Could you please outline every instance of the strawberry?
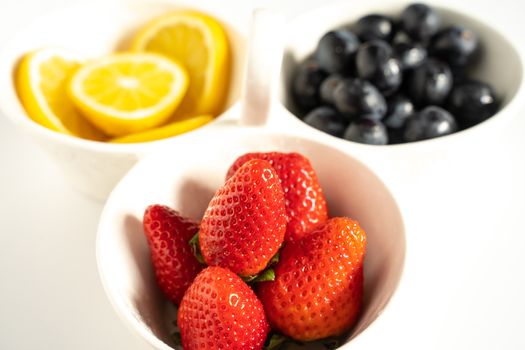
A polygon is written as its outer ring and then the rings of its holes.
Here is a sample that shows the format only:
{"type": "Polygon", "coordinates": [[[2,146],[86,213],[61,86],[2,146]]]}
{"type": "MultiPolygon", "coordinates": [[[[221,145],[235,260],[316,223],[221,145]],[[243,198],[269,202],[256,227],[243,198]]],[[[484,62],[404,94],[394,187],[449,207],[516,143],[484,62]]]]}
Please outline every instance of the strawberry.
{"type": "Polygon", "coordinates": [[[183,297],[179,310],[177,321],[180,331],[183,348],[187,350],[209,350],[220,349],[239,350],[262,349],[270,329],[261,303],[251,288],[238,276],[229,270],[221,267],[207,267],[196,278],[183,297]]]}
{"type": "Polygon", "coordinates": [[[317,176],[309,160],[300,154],[294,153],[267,152],[269,153],[248,153],[238,158],[229,169],[227,174],[227,178],[231,177],[239,167],[249,160],[254,159],[262,159],[268,161],[276,171],[280,180],[285,196],[285,202],[287,218],[287,229],[285,241],[292,241],[300,238],[307,234],[317,225],[326,221],[328,217],[326,201],[325,197],[318,181],[317,176]]]}
{"type": "Polygon", "coordinates": [[[194,255],[188,242],[195,235],[198,230],[198,224],[188,219],[183,217],[176,211],[164,205],[150,205],[145,211],[143,221],[144,232],[147,238],[150,249],[152,261],[155,272],[158,285],[168,298],[176,304],[179,304],[185,291],[202,268],[194,255]]]}
{"type": "Polygon", "coordinates": [[[286,229],[285,203],[282,187],[275,171],[267,161],[261,160],[252,160],[247,162],[237,170],[215,194],[206,210],[200,226],[199,241],[203,258],[208,265],[226,267],[235,273],[244,276],[254,275],[263,270],[282,245],[286,229]]]}
{"type": "Polygon", "coordinates": [[[264,307],[271,326],[291,338],[302,341],[314,340],[340,335],[349,329],[355,322],[360,310],[363,288],[363,262],[366,245],[365,233],[356,221],[346,218],[331,218],[301,240],[287,243],[280,253],[280,260],[275,267],[275,281],[258,283],[258,295],[264,307]]]}

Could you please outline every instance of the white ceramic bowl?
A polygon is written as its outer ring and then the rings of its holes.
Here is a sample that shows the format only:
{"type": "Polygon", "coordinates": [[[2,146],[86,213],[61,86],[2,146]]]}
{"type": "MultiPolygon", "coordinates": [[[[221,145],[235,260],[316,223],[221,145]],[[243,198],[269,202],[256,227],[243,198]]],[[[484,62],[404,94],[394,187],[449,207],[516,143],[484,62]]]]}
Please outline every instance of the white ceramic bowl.
{"type": "Polygon", "coordinates": [[[364,308],[357,324],[348,339],[358,336],[361,332],[373,330],[370,326],[387,305],[401,278],[405,254],[404,224],[395,200],[380,180],[364,165],[350,156],[330,146],[304,138],[269,132],[260,128],[232,128],[221,131],[211,130],[195,137],[186,145],[193,148],[191,154],[178,152],[168,148],[163,152],[152,155],[139,162],[120,182],[110,196],[101,216],[97,237],[97,259],[100,275],[107,294],[118,313],[129,326],[156,349],[166,350],[171,348],[170,330],[175,319],[174,308],[163,296],[157,287],[142,226],[143,212],[148,205],[156,203],[165,204],[179,210],[182,214],[199,220],[217,188],[223,183],[227,169],[237,157],[247,152],[258,151],[297,151],[308,157],[316,170],[322,187],[326,194],[331,216],[342,215],[357,219],[367,232],[368,242],[365,264],[365,285],[364,308]]]}
{"type": "Polygon", "coordinates": [[[498,139],[500,132],[507,122],[518,115],[525,100],[524,77],[524,60],[522,40],[517,34],[503,31],[504,23],[493,23],[489,13],[482,15],[476,14],[476,9],[463,9],[460,3],[446,6],[434,1],[425,1],[431,6],[435,8],[441,16],[445,25],[456,23],[470,28],[480,35],[483,56],[471,75],[491,84],[501,99],[501,108],[497,114],[485,121],[475,126],[448,136],[422,141],[397,145],[379,146],[364,145],[337,138],[317,130],[303,123],[290,112],[293,108],[288,92],[296,63],[313,53],[322,35],[335,28],[355,23],[361,16],[372,13],[380,13],[396,16],[411,2],[396,0],[370,0],[368,1],[350,1],[333,3],[298,15],[287,24],[284,59],[280,90],[280,99],[285,108],[278,120],[272,120],[272,124],[286,123],[289,130],[295,130],[299,133],[308,133],[311,137],[325,141],[343,150],[350,152],[379,172],[403,169],[408,182],[421,175],[427,169],[440,162],[442,167],[452,158],[464,158],[467,163],[470,156],[483,151],[484,147],[491,147],[498,139]]]}
{"type": "MultiPolygon", "coordinates": [[[[227,105],[231,106],[238,99],[241,85],[246,42],[245,35],[250,11],[247,7],[245,16],[231,16],[231,10],[212,0],[202,0],[197,3],[190,0],[181,0],[166,2],[136,0],[123,2],[93,3],[88,2],[73,6],[66,7],[43,16],[13,37],[0,54],[0,108],[4,114],[45,149],[61,169],[71,184],[82,192],[98,199],[105,199],[114,186],[139,158],[152,150],[166,147],[175,139],[190,137],[199,130],[175,137],[159,141],[135,144],[112,144],[85,140],[53,132],[32,121],[27,115],[16,94],[13,79],[13,74],[19,60],[25,53],[43,47],[62,47],[76,52],[82,57],[91,58],[110,53],[116,49],[125,48],[130,36],[142,25],[156,16],[181,7],[199,9],[219,19],[225,26],[233,52],[232,82],[227,105]]],[[[218,117],[215,121],[204,127],[205,129],[222,119],[218,117]]],[[[239,3],[238,13],[242,13],[242,7],[239,3]]]]}

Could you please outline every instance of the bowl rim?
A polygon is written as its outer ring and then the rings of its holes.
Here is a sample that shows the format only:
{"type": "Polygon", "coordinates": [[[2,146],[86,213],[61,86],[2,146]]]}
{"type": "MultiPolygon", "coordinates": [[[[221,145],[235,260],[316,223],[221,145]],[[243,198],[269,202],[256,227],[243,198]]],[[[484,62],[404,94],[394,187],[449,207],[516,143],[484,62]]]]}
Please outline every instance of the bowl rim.
{"type": "MultiPolygon", "coordinates": [[[[520,79],[515,91],[504,107],[499,109],[494,115],[478,124],[445,136],[405,143],[381,145],[373,145],[358,143],[327,134],[310,126],[299,120],[297,116],[289,110],[288,105],[285,101],[286,91],[286,82],[285,75],[281,71],[280,81],[278,89],[280,95],[276,98],[291,119],[292,117],[306,127],[304,130],[314,134],[321,134],[329,140],[340,147],[348,147],[349,145],[367,150],[382,150],[387,149],[395,151],[410,150],[423,150],[438,147],[445,142],[457,143],[463,139],[471,137],[480,130],[492,127],[492,124],[498,123],[502,120],[509,121],[521,106],[525,105],[525,45],[520,45],[521,40],[514,32],[503,29],[503,24],[475,11],[466,12],[459,3],[442,3],[436,0],[425,0],[424,3],[441,11],[452,12],[484,26],[489,30],[505,40],[506,44],[512,49],[518,58],[520,79]]],[[[288,28],[297,26],[297,24],[314,14],[318,15],[320,10],[324,13],[336,11],[345,8],[351,7],[352,3],[341,1],[337,1],[318,6],[300,13],[285,23],[288,28]]],[[[414,2],[406,0],[369,0],[365,5],[361,5],[360,8],[384,6],[387,12],[389,8],[401,8],[414,2]]],[[[290,51],[289,41],[285,41],[284,46],[284,54],[290,51]]],[[[359,18],[355,16],[355,21],[359,18]]]]}
{"type": "MultiPolygon", "coordinates": [[[[156,165],[171,153],[168,147],[161,151],[150,153],[137,162],[127,174],[117,184],[109,196],[102,210],[97,227],[95,247],[97,268],[101,282],[107,297],[118,315],[130,329],[139,333],[150,345],[163,350],[173,350],[170,346],[144,327],[134,315],[131,308],[124,303],[112,281],[108,276],[105,264],[109,258],[103,256],[105,249],[105,238],[108,234],[107,225],[114,220],[114,212],[117,207],[118,199],[117,195],[127,188],[128,182],[146,169],[151,168],[150,165],[156,165]]],[[[288,132],[278,132],[265,128],[231,128],[220,131],[207,131],[214,133],[223,133],[227,136],[239,136],[246,138],[266,135],[277,138],[289,138],[306,142],[316,145],[321,145],[352,159],[369,171],[382,186],[387,195],[392,199],[393,208],[398,216],[399,220],[400,238],[402,239],[400,248],[399,277],[393,286],[392,292],[388,297],[383,307],[369,325],[360,331],[358,337],[373,327],[380,319],[397,295],[404,278],[407,258],[407,227],[400,201],[395,195],[395,191],[391,190],[380,175],[354,155],[327,142],[309,137],[288,132]]],[[[206,134],[201,134],[197,137],[206,138],[206,134]]],[[[349,343],[350,345],[355,337],[351,336],[349,343]]]]}
{"type": "MultiPolygon", "coordinates": [[[[192,7],[191,1],[181,0],[179,3],[167,0],[131,0],[114,2],[109,4],[97,2],[87,2],[67,4],[44,12],[36,17],[30,24],[17,30],[6,42],[0,50],[0,75],[5,78],[0,80],[0,91],[4,91],[0,96],[0,111],[18,127],[38,136],[69,147],[94,151],[101,153],[121,155],[146,151],[154,147],[165,147],[180,136],[192,134],[200,129],[209,127],[224,119],[239,102],[240,95],[227,106],[212,121],[201,127],[183,134],[152,141],[128,143],[114,143],[84,139],[76,136],[64,134],[47,128],[34,121],[30,118],[17,95],[13,74],[16,67],[23,53],[18,52],[17,45],[19,38],[24,36],[49,22],[51,18],[68,16],[71,12],[76,13],[81,13],[82,9],[105,8],[112,7],[116,9],[121,8],[131,8],[135,6],[147,4],[151,6],[163,6],[175,9],[196,9],[206,13],[206,9],[200,8],[198,3],[192,7]]],[[[233,30],[238,38],[247,42],[247,31],[236,21],[230,21],[226,24],[233,30]]]]}

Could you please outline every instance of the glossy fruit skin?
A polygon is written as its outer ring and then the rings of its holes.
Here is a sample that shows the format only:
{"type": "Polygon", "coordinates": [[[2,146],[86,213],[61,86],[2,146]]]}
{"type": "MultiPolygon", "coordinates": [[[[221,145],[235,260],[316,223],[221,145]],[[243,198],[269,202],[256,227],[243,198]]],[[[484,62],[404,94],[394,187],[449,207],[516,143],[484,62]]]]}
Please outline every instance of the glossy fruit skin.
{"type": "Polygon", "coordinates": [[[365,144],[374,145],[384,145],[388,144],[388,134],[387,129],[384,124],[379,121],[372,120],[368,119],[363,119],[352,122],[345,131],[343,138],[347,140],[365,144]]]}
{"type": "Polygon", "coordinates": [[[321,102],[330,105],[334,105],[334,94],[336,87],[345,79],[341,75],[337,74],[332,74],[326,78],[321,84],[319,90],[321,102]]]}
{"type": "Polygon", "coordinates": [[[328,73],[322,69],[316,61],[311,59],[308,59],[299,65],[291,87],[293,100],[295,105],[299,110],[300,112],[305,113],[318,106],[320,102],[319,87],[328,75],[328,73]]]}
{"type": "Polygon", "coordinates": [[[427,5],[420,3],[414,3],[405,8],[401,15],[401,21],[403,30],[413,39],[419,42],[423,42],[429,40],[439,29],[441,24],[441,20],[437,12],[427,5]]]}
{"type": "Polygon", "coordinates": [[[313,110],[307,114],[303,120],[305,123],[319,130],[334,136],[338,137],[342,137],[347,124],[342,117],[334,108],[326,106],[322,106],[313,110]]]}
{"type": "Polygon", "coordinates": [[[287,220],[285,242],[293,241],[301,238],[307,234],[318,225],[326,221],[328,217],[326,199],[318,180],[317,175],[310,162],[307,158],[298,153],[265,152],[267,153],[248,153],[238,158],[232,165],[228,171],[227,178],[234,176],[235,172],[246,163],[255,159],[267,161],[275,170],[283,190],[284,196],[287,220]]]}
{"type": "Polygon", "coordinates": [[[426,60],[427,56],[427,51],[422,45],[404,42],[393,44],[394,56],[399,60],[402,70],[408,70],[413,69],[419,66],[426,60]]]}
{"type": "Polygon", "coordinates": [[[378,14],[371,14],[360,18],[357,22],[355,28],[355,32],[362,42],[379,39],[377,40],[381,40],[390,41],[394,34],[395,30],[394,21],[390,18],[386,16],[378,14]]]}
{"type": "Polygon", "coordinates": [[[375,86],[365,80],[349,78],[345,80],[337,86],[334,92],[334,99],[335,105],[339,112],[349,121],[361,118],[380,119],[386,114],[387,108],[386,102],[383,96],[375,86]]]}
{"type": "Polygon", "coordinates": [[[421,107],[431,105],[443,105],[453,86],[453,77],[450,68],[446,63],[433,59],[429,59],[415,69],[414,69],[408,82],[408,89],[411,100],[413,101],[415,105],[421,107]]]}
{"type": "Polygon", "coordinates": [[[453,133],[458,129],[456,121],[452,115],[444,109],[437,106],[429,106],[412,116],[407,122],[404,134],[404,140],[410,142],[429,139],[447,135],[453,133]]]}
{"type": "Polygon", "coordinates": [[[263,270],[271,259],[278,251],[283,241],[286,230],[286,219],[284,194],[278,175],[269,162],[258,159],[253,159],[244,164],[218,189],[205,212],[200,226],[199,239],[200,247],[204,260],[208,265],[228,268],[235,273],[244,276],[254,275],[263,270]]]}
{"type": "Polygon", "coordinates": [[[471,61],[478,47],[478,37],[473,31],[462,26],[456,25],[445,28],[437,33],[432,39],[430,46],[430,51],[432,55],[445,61],[452,66],[465,66],[471,61]]]}
{"type": "Polygon", "coordinates": [[[180,329],[182,345],[185,350],[213,350],[217,349],[244,350],[258,350],[263,349],[265,340],[270,330],[262,305],[253,291],[241,278],[227,269],[219,267],[207,267],[196,277],[194,282],[188,289],[182,300],[179,310],[177,323],[180,329]]]}
{"type": "Polygon", "coordinates": [[[400,94],[394,96],[387,101],[388,106],[388,110],[387,115],[382,122],[390,129],[400,129],[404,127],[407,121],[411,115],[415,113],[415,108],[413,104],[408,97],[400,94]]]}
{"type": "Polygon", "coordinates": [[[395,58],[391,47],[387,42],[380,40],[372,40],[361,45],[358,50],[356,57],[356,61],[357,73],[360,78],[370,81],[375,86],[385,95],[391,94],[398,89],[402,81],[402,70],[399,61],[395,58]]]}
{"type": "Polygon", "coordinates": [[[202,270],[203,266],[196,259],[190,247],[189,242],[192,237],[198,232],[199,225],[191,220],[183,217],[176,211],[166,206],[155,204],[147,207],[143,217],[143,227],[150,249],[152,261],[157,281],[160,288],[171,301],[178,305],[182,298],[184,293],[198,273],[202,270]]]}
{"type": "Polygon", "coordinates": [[[397,44],[404,43],[408,43],[413,44],[415,43],[413,39],[405,32],[402,30],[397,30],[391,42],[391,43],[393,46],[397,44]]]}
{"type": "Polygon", "coordinates": [[[350,31],[345,29],[341,29],[328,32],[319,40],[315,55],[320,67],[327,72],[332,73],[349,74],[353,68],[355,54],[360,44],[360,42],[356,35],[350,31]]]}
{"type": "Polygon", "coordinates": [[[496,113],[499,107],[499,102],[493,89],[487,84],[476,81],[470,81],[455,86],[449,96],[448,107],[462,127],[468,127],[479,123],[489,118],[496,113]]]}
{"type": "Polygon", "coordinates": [[[347,218],[331,218],[302,240],[285,245],[280,254],[280,262],[274,267],[276,276],[275,281],[258,283],[257,293],[262,303],[271,326],[280,332],[296,340],[305,341],[340,335],[349,330],[355,322],[361,307],[363,288],[363,263],[366,247],[366,235],[357,222],[347,218]]]}

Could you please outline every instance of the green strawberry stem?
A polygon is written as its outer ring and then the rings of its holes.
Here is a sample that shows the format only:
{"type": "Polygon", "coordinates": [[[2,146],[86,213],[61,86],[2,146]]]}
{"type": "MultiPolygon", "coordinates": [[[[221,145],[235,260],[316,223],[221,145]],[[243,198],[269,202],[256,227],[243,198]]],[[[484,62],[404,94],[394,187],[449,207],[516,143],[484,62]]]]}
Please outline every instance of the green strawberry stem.
{"type": "Polygon", "coordinates": [[[206,264],[206,263],[201,252],[199,241],[199,230],[191,239],[189,242],[190,247],[191,246],[193,253],[195,256],[198,262],[202,264],[206,264]]]}
{"type": "Polygon", "coordinates": [[[275,279],[275,270],[271,267],[275,265],[278,263],[280,256],[278,251],[270,260],[266,268],[262,271],[257,274],[248,276],[239,276],[247,283],[253,283],[269,281],[274,281],[275,279]]]}
{"type": "Polygon", "coordinates": [[[279,251],[272,257],[273,258],[269,261],[268,266],[272,266],[276,265],[279,261],[280,257],[280,251],[279,251]]]}
{"type": "MultiPolygon", "coordinates": [[[[271,281],[275,280],[275,272],[271,266],[273,266],[277,264],[279,260],[279,252],[277,252],[270,260],[266,269],[257,274],[248,276],[239,276],[247,283],[252,283],[260,282],[271,281]]],[[[189,244],[194,254],[199,263],[206,265],[206,263],[204,259],[200,248],[199,239],[199,231],[190,239],[189,244]]]]}
{"type": "Polygon", "coordinates": [[[294,340],[291,340],[293,339],[287,337],[280,334],[275,333],[271,332],[268,337],[265,345],[264,350],[274,350],[278,349],[286,343],[294,340]]]}
{"type": "Polygon", "coordinates": [[[249,276],[239,276],[247,283],[253,283],[269,281],[274,281],[275,279],[275,273],[274,269],[270,267],[271,268],[267,268],[258,274],[249,276]]]}

